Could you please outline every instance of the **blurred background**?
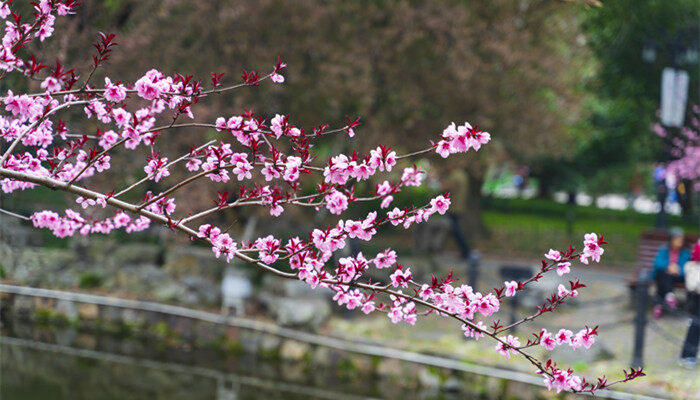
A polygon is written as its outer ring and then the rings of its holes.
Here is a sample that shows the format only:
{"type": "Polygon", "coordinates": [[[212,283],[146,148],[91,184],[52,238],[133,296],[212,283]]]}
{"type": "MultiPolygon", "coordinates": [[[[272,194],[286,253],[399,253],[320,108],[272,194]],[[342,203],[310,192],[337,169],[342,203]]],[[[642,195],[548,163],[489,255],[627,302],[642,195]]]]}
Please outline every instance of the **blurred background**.
{"type": "MultiPolygon", "coordinates": [[[[421,148],[450,122],[468,121],[491,133],[492,143],[452,166],[435,157],[416,160],[430,175],[426,185],[398,194],[395,205],[418,203],[449,188],[457,205],[459,234],[451,221],[439,221],[407,231],[384,230],[378,241],[353,245],[351,251],[370,254],[392,246],[420,277],[452,269],[464,280],[479,279],[482,291],[502,282],[501,265],[533,265],[547,249],[579,244],[584,232],[601,232],[609,242],[602,265],[587,277],[603,286],[589,296],[622,304],[610,314],[609,326],[624,325],[622,332],[591,359],[565,354],[583,372],[598,372],[629,363],[631,355],[633,306],[628,300],[629,281],[636,279],[644,235],[678,225],[692,236],[700,225],[700,160],[683,150],[700,144],[696,136],[700,125],[700,0],[610,0],[597,7],[594,2],[538,0],[389,1],[172,0],[85,0],[77,16],[57,20],[58,36],[36,48],[37,54],[58,58],[83,71],[91,64],[90,45],[100,31],[116,33],[119,45],[103,72],[114,78],[132,82],[152,67],[168,73],[192,74],[206,81],[212,72],[226,72],[225,79],[237,81],[240,69],[265,71],[280,57],[288,64],[283,85],[265,84],[209,99],[197,108],[201,121],[238,114],[252,108],[261,115],[288,114],[298,126],[344,125],[346,115],[362,117],[356,140],[334,137],[318,143],[319,157],[390,144],[401,153],[421,148]],[[685,76],[683,85],[663,88],[663,71],[685,76]]],[[[244,265],[232,269],[211,258],[209,252],[161,228],[139,234],[62,240],[2,216],[0,278],[10,284],[97,293],[216,310],[222,302],[221,283],[227,276],[243,276],[253,285],[243,313],[253,318],[270,318],[280,325],[330,333],[351,332],[377,340],[389,338],[430,351],[451,351],[462,343],[453,326],[420,329],[418,335],[395,327],[387,331],[385,322],[344,315],[327,301],[286,286],[244,265]],[[290,322],[283,316],[306,305],[318,311],[290,322]],[[437,329],[450,330],[450,340],[437,329]]],[[[647,342],[658,372],[669,372],[638,389],[660,395],[698,396],[697,373],[673,369],[687,321],[679,316],[647,342]]],[[[334,220],[328,215],[290,209],[269,225],[266,209],[225,212],[210,221],[231,228],[241,238],[247,228],[255,237],[268,235],[306,235],[311,228],[334,220]]],[[[74,200],[50,190],[38,189],[0,198],[2,208],[24,214],[47,208],[61,211],[74,200]]],[[[111,163],[124,165],[120,173],[95,183],[106,192],[142,177],[140,160],[117,154],[111,163]]],[[[216,132],[181,130],[160,143],[171,152],[184,153],[216,132]]],[[[211,203],[195,183],[179,200],[178,207],[199,209],[211,203]]],[[[33,91],[25,80],[9,78],[0,82],[0,91],[33,91]]],[[[460,356],[473,362],[499,363],[470,345],[460,356]]],[[[91,120],[77,119],[69,124],[74,131],[92,133],[98,126],[91,120]]],[[[566,321],[578,321],[596,309],[571,309],[566,321]]],[[[348,217],[366,214],[373,205],[351,207],[348,217]]],[[[163,188],[152,182],[132,198],[163,188]]],[[[161,326],[157,334],[168,336],[170,328],[161,326]]]]}

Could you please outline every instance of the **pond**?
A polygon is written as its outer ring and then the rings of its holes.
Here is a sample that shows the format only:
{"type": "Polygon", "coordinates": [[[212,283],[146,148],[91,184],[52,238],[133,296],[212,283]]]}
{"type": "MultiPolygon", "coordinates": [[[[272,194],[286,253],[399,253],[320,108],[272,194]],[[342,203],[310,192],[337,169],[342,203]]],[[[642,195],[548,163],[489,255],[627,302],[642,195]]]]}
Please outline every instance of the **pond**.
{"type": "Polygon", "coordinates": [[[464,393],[449,393],[437,389],[413,390],[373,377],[352,375],[352,371],[316,369],[307,365],[291,364],[276,360],[265,360],[258,357],[205,348],[193,350],[187,347],[173,347],[160,342],[99,332],[80,332],[70,328],[49,327],[15,322],[3,326],[1,338],[0,396],[3,400],[62,399],[80,400],[85,399],[222,399],[354,399],[377,398],[414,399],[451,399],[464,398],[464,393]]]}

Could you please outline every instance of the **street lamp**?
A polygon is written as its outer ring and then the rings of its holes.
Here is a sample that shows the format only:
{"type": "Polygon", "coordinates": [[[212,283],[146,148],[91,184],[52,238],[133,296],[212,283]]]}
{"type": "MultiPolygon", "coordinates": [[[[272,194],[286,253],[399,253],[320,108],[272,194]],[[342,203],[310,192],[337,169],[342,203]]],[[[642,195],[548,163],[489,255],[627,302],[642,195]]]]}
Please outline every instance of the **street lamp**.
{"type": "MultiPolygon", "coordinates": [[[[671,66],[663,69],[661,83],[661,122],[668,134],[663,138],[663,161],[665,165],[671,158],[669,148],[671,129],[683,127],[688,92],[689,80],[688,72],[678,69],[678,66],[696,64],[700,59],[697,36],[698,28],[694,26],[684,29],[680,29],[672,35],[664,29],[661,36],[663,40],[659,43],[654,39],[648,39],[643,42],[641,56],[643,61],[648,64],[654,64],[658,58],[660,49],[666,49],[670,56],[671,66]]],[[[665,209],[666,201],[669,190],[664,178],[658,175],[666,175],[660,173],[663,168],[659,168],[655,173],[654,179],[657,192],[657,197],[660,207],[656,222],[656,228],[666,228],[668,220],[665,209]]]]}

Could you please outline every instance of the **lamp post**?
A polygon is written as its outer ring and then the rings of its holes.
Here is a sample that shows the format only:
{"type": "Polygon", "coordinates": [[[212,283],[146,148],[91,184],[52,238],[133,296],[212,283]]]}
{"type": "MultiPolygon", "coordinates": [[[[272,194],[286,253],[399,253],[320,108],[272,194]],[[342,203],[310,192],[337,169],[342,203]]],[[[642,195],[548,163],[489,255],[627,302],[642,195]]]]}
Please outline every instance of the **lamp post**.
{"type": "MultiPolygon", "coordinates": [[[[667,49],[670,60],[671,67],[663,68],[661,83],[661,123],[667,133],[663,138],[662,161],[665,166],[671,159],[670,147],[672,130],[682,127],[684,123],[689,81],[688,72],[677,68],[682,65],[696,65],[700,57],[700,51],[698,47],[698,26],[692,26],[685,29],[680,29],[672,36],[664,29],[660,36],[664,39],[660,43],[653,39],[648,39],[643,43],[641,57],[644,62],[651,65],[655,64],[661,49],[667,49]]],[[[656,227],[666,229],[668,222],[665,206],[670,187],[666,185],[665,177],[659,177],[655,171],[654,180],[657,192],[657,199],[660,206],[656,221],[656,227]]]]}

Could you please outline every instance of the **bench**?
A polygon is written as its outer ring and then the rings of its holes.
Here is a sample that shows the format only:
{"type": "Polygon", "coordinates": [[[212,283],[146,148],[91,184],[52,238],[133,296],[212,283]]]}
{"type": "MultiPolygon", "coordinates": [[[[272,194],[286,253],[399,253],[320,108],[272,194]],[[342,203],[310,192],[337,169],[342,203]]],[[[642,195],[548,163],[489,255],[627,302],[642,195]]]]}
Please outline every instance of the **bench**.
{"type": "MultiPolygon", "coordinates": [[[[637,251],[637,260],[634,272],[628,281],[628,286],[633,294],[641,273],[651,273],[656,255],[660,247],[667,244],[669,240],[669,235],[667,230],[656,229],[643,232],[639,240],[637,251]]],[[[686,234],[684,239],[685,241],[684,246],[690,250],[699,237],[697,235],[686,234]]],[[[681,281],[676,284],[677,288],[683,289],[684,285],[681,281]]]]}

